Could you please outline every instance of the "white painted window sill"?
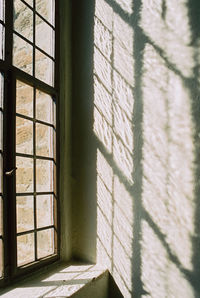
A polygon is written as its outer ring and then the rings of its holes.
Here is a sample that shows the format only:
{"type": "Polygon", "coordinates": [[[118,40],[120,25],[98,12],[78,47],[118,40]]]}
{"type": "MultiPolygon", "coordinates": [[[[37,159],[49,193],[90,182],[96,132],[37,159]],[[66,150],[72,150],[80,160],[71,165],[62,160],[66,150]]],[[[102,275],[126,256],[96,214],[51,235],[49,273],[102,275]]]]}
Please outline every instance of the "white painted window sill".
{"type": "Polygon", "coordinates": [[[63,297],[70,297],[79,291],[84,287],[90,283],[101,277],[107,270],[99,265],[92,265],[72,264],[74,265],[59,264],[50,272],[41,274],[33,278],[29,278],[28,280],[19,282],[17,285],[8,288],[2,293],[0,295],[3,298],[31,298],[44,297],[48,298],[63,297]]]}

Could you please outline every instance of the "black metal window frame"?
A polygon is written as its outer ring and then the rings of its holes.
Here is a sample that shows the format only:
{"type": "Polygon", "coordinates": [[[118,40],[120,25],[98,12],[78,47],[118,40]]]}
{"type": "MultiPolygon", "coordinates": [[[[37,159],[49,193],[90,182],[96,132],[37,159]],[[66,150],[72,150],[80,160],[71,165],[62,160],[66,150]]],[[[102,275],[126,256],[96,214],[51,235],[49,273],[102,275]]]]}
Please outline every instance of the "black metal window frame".
{"type": "MultiPolygon", "coordinates": [[[[60,234],[59,223],[59,140],[59,49],[59,0],[55,0],[55,25],[54,27],[41,15],[36,11],[36,5],[35,0],[33,0],[33,7],[29,5],[23,0],[20,0],[33,11],[33,43],[28,40],[14,31],[13,18],[14,0],[5,0],[5,22],[0,20],[0,24],[5,27],[5,37],[4,60],[0,60],[0,73],[2,73],[4,78],[4,92],[3,125],[3,192],[3,236],[4,248],[3,258],[4,274],[0,281],[0,287],[3,287],[47,265],[51,264],[59,259],[60,234]],[[56,185],[54,185],[56,191],[48,192],[37,192],[35,188],[32,193],[24,193],[17,194],[21,196],[26,195],[32,195],[34,198],[34,206],[36,201],[36,195],[52,195],[57,205],[54,211],[54,215],[56,219],[56,226],[48,226],[44,228],[34,228],[31,232],[35,233],[42,230],[53,227],[56,231],[56,236],[54,240],[55,253],[52,255],[23,266],[17,267],[17,236],[26,234],[26,232],[17,233],[16,225],[16,175],[14,171],[12,175],[7,176],[5,173],[16,167],[16,156],[27,157],[31,157],[35,163],[37,159],[53,161],[56,172],[56,185]],[[17,80],[33,87],[33,98],[35,102],[36,90],[44,92],[52,97],[56,103],[56,168],[54,157],[45,157],[36,155],[36,151],[31,155],[16,153],[16,116],[33,121],[33,148],[35,148],[35,137],[36,123],[44,124],[50,128],[54,125],[35,119],[35,103],[33,108],[33,118],[16,114],[16,84],[17,80]],[[19,35],[25,41],[32,45],[33,49],[33,76],[12,65],[13,57],[13,34],[19,35]],[[36,14],[51,27],[55,28],[55,52],[54,59],[35,44],[35,22],[36,14]],[[35,52],[37,49],[55,62],[54,71],[54,87],[49,85],[35,77],[35,52]]],[[[36,178],[35,167],[34,165],[34,181],[36,178]]],[[[34,221],[35,225],[36,217],[34,208],[34,221]]],[[[36,246],[37,239],[34,245],[36,246]]]]}

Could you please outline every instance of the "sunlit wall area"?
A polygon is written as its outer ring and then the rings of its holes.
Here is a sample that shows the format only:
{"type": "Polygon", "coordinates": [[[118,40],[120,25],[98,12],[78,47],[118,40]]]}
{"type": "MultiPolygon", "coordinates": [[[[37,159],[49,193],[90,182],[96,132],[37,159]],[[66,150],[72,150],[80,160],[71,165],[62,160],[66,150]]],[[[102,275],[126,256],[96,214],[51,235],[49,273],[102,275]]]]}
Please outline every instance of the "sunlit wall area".
{"type": "MultiPolygon", "coordinates": [[[[96,244],[97,252],[97,262],[102,263],[108,267],[124,297],[131,297],[132,287],[132,248],[133,226],[133,198],[130,190],[133,184],[133,174],[134,170],[133,157],[134,140],[132,123],[134,103],[133,97],[134,77],[133,36],[133,28],[121,18],[109,2],[102,0],[96,0],[95,5],[94,28],[94,70],[93,74],[94,82],[94,119],[93,130],[97,140],[97,161],[96,165],[97,179],[97,240],[96,244]]],[[[131,1],[116,1],[116,5],[122,9],[128,16],[132,11],[131,1]]]]}
{"type": "Polygon", "coordinates": [[[165,63],[152,46],[146,45],[144,55],[143,88],[143,157],[142,202],[144,210],[144,220],[142,224],[142,243],[141,247],[142,267],[142,279],[146,290],[154,297],[167,295],[167,297],[193,297],[192,285],[188,281],[193,270],[192,257],[193,259],[192,236],[194,233],[194,219],[195,207],[193,161],[194,157],[193,130],[190,97],[187,89],[179,76],[169,69],[165,63]]]}
{"type": "Polygon", "coordinates": [[[198,291],[196,284],[197,272],[195,261],[198,256],[198,246],[194,240],[198,237],[197,218],[198,203],[196,182],[197,178],[197,144],[194,138],[197,125],[194,115],[195,92],[198,92],[198,56],[191,25],[190,1],[182,0],[175,1],[165,0],[135,0],[130,1],[116,0],[95,0],[94,28],[93,77],[94,83],[93,122],[93,130],[97,146],[96,158],[97,218],[97,237],[96,241],[97,261],[108,267],[123,296],[127,297],[147,295],[149,297],[194,297],[198,291]]]}

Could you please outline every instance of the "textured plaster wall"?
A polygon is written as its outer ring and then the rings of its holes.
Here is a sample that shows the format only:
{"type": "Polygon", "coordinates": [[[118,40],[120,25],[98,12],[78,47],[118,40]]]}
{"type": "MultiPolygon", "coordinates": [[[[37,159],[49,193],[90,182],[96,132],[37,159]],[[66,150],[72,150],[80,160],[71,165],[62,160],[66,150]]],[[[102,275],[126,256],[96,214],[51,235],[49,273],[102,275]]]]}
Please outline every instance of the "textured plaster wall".
{"type": "Polygon", "coordinates": [[[200,120],[199,85],[199,18],[200,6],[197,1],[183,0],[174,1],[170,0],[98,0],[94,1],[73,1],[72,54],[73,71],[72,136],[72,172],[74,184],[73,191],[73,248],[74,256],[85,259],[96,260],[108,267],[124,297],[199,297],[200,240],[199,219],[200,214],[199,193],[200,120]]]}

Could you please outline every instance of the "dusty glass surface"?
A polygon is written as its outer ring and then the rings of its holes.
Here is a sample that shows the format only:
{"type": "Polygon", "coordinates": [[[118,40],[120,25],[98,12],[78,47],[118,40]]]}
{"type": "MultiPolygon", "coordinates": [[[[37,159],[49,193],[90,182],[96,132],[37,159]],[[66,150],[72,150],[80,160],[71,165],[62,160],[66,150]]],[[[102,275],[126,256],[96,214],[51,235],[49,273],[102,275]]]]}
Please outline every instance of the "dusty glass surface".
{"type": "Polygon", "coordinates": [[[38,258],[42,258],[52,254],[54,253],[54,229],[46,229],[48,230],[39,231],[37,234],[37,246],[38,244],[37,250],[38,258]]]}
{"type": "Polygon", "coordinates": [[[48,157],[53,157],[53,128],[46,125],[41,124],[37,123],[36,126],[36,155],[48,157]]]}
{"type": "Polygon", "coordinates": [[[3,113],[4,112],[0,111],[0,150],[3,150],[3,113]]]}
{"type": "Polygon", "coordinates": [[[4,0],[0,0],[0,20],[4,21],[4,10],[5,12],[4,7],[5,5],[4,0]]]}
{"type": "Polygon", "coordinates": [[[37,214],[37,228],[53,225],[53,196],[51,195],[44,195],[40,196],[37,196],[36,206],[37,214]]]}
{"type": "Polygon", "coordinates": [[[4,33],[5,29],[4,31],[4,27],[1,23],[0,26],[0,59],[3,60],[4,60],[4,44],[5,42],[4,33]]]}
{"type": "Polygon", "coordinates": [[[18,233],[34,229],[34,210],[33,197],[31,196],[24,197],[22,196],[17,196],[16,200],[17,216],[17,231],[18,233]]]}
{"type": "Polygon", "coordinates": [[[17,265],[20,266],[27,264],[33,261],[34,261],[34,234],[32,233],[24,235],[20,236],[17,236],[17,265]]]}
{"type": "Polygon", "coordinates": [[[28,43],[26,42],[15,34],[13,34],[13,65],[22,70],[26,72],[31,75],[32,75],[32,64],[33,50],[32,46],[28,43]]]}
{"type": "Polygon", "coordinates": [[[3,193],[3,173],[2,175],[3,171],[3,156],[1,152],[0,154],[0,193],[3,193]]]}
{"type": "Polygon", "coordinates": [[[16,86],[16,112],[23,115],[31,117],[33,117],[33,88],[30,86],[18,80],[17,79],[16,86]]]}
{"type": "Polygon", "coordinates": [[[3,275],[3,242],[1,238],[0,240],[0,277],[4,276],[3,275]]]}
{"type": "Polygon", "coordinates": [[[16,117],[16,152],[19,153],[32,154],[33,152],[33,122],[29,120],[20,117],[16,117]]]}
{"type": "Polygon", "coordinates": [[[53,60],[48,57],[38,50],[36,50],[35,53],[35,77],[40,80],[52,86],[54,85],[54,64],[53,60]]]}
{"type": "Polygon", "coordinates": [[[3,92],[4,86],[4,78],[2,73],[0,73],[0,108],[3,108],[3,100],[4,90],[3,92]]]}
{"type": "Polygon", "coordinates": [[[36,45],[48,54],[53,57],[54,57],[54,30],[45,22],[38,16],[36,14],[36,45]]]}
{"type": "Polygon", "coordinates": [[[33,41],[33,13],[31,9],[21,1],[19,0],[14,0],[13,23],[14,21],[14,30],[20,34],[27,39],[31,41],[33,41]]]}
{"type": "Polygon", "coordinates": [[[53,100],[51,96],[39,90],[36,90],[36,119],[43,121],[48,123],[55,124],[54,117],[54,107],[53,100]]]}
{"type": "Polygon", "coordinates": [[[38,159],[36,161],[36,191],[43,192],[52,192],[53,190],[53,162],[48,160],[44,160],[38,159]]]}
{"type": "Polygon", "coordinates": [[[32,158],[20,157],[17,156],[16,159],[16,168],[17,166],[16,175],[16,191],[17,193],[24,192],[33,192],[33,160],[32,158]]]}
{"type": "Polygon", "coordinates": [[[0,236],[2,236],[3,232],[3,200],[1,195],[0,197],[0,236]]]}
{"type": "Polygon", "coordinates": [[[47,21],[53,25],[55,24],[55,0],[36,0],[36,11],[46,19],[47,21]]]}

